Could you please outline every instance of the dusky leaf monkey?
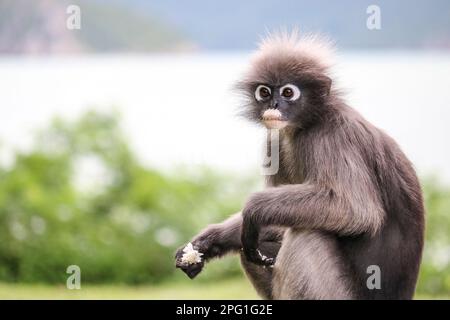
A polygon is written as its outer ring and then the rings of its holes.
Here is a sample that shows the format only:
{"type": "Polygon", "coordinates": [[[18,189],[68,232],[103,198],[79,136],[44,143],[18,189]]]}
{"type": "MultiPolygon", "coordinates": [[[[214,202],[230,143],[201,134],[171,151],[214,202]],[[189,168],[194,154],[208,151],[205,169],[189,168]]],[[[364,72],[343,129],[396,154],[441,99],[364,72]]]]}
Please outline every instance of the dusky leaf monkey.
{"type": "Polygon", "coordinates": [[[241,212],[218,224],[211,225],[191,240],[193,247],[204,255],[201,262],[190,264],[184,263],[182,248],[176,253],[176,265],[192,278],[202,271],[205,262],[231,252],[240,253],[243,268],[259,294],[266,299],[411,299],[414,293],[422,254],[424,233],[424,209],[421,189],[413,167],[393,139],[367,121],[346,103],[331,78],[331,65],[329,57],[332,52],[328,42],[316,36],[300,36],[297,32],[273,34],[264,40],[253,58],[249,71],[238,86],[246,98],[245,113],[247,118],[270,129],[278,129],[280,138],[279,168],[276,174],[267,176],[267,188],[250,196],[241,212]],[[368,267],[376,265],[380,271],[380,288],[372,288],[367,285],[368,267]]]}

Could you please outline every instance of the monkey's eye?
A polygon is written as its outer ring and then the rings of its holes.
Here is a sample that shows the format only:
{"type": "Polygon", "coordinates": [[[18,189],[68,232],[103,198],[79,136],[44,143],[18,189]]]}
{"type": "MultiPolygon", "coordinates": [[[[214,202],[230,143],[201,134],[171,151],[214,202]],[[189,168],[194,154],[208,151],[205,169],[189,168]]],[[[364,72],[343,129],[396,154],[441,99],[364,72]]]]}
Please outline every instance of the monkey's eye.
{"type": "Polygon", "coordinates": [[[294,101],[298,99],[300,97],[301,93],[300,89],[296,86],[292,84],[287,84],[280,88],[280,95],[289,100],[290,101],[294,101]]]}
{"type": "Polygon", "coordinates": [[[260,101],[265,100],[271,96],[271,89],[268,87],[264,85],[259,85],[255,91],[255,97],[257,101],[260,101]]]}

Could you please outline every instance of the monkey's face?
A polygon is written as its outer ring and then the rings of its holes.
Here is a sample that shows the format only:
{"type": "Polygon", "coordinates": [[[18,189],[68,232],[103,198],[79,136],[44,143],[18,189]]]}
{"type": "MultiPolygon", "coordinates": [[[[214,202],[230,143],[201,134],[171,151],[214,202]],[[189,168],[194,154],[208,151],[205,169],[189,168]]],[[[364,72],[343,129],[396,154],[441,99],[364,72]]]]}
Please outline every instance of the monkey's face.
{"type": "Polygon", "coordinates": [[[294,119],[296,107],[302,94],[300,88],[296,85],[292,83],[287,83],[282,85],[258,84],[254,92],[255,103],[259,105],[262,123],[269,129],[281,129],[287,126],[290,120],[294,119]]]}
{"type": "Polygon", "coordinates": [[[328,76],[332,62],[332,44],[319,36],[300,36],[297,30],[290,34],[283,32],[270,35],[260,43],[259,50],[255,53],[250,62],[250,67],[245,76],[244,80],[239,83],[238,88],[243,92],[247,99],[244,115],[251,120],[263,124],[269,128],[281,128],[290,127],[305,128],[318,122],[328,110],[330,94],[331,80],[328,76]]]}
{"type": "Polygon", "coordinates": [[[264,70],[258,70],[260,71],[254,79],[244,83],[244,88],[248,103],[245,111],[245,115],[252,120],[262,124],[270,129],[282,129],[286,127],[306,127],[316,121],[324,111],[324,100],[328,95],[330,89],[331,81],[328,77],[318,70],[310,68],[304,63],[292,64],[292,60],[288,62],[280,61],[276,64],[272,63],[266,63],[264,70]]]}

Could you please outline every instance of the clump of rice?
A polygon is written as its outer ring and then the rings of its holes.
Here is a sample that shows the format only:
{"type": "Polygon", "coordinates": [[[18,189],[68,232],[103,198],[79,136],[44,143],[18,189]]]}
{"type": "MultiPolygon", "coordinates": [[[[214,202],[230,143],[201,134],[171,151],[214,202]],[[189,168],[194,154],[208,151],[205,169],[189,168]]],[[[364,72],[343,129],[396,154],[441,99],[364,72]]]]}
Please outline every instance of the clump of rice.
{"type": "Polygon", "coordinates": [[[202,260],[203,253],[201,253],[193,247],[192,243],[188,243],[184,249],[183,250],[183,254],[181,260],[181,262],[188,265],[191,264],[200,263],[202,260]]]}

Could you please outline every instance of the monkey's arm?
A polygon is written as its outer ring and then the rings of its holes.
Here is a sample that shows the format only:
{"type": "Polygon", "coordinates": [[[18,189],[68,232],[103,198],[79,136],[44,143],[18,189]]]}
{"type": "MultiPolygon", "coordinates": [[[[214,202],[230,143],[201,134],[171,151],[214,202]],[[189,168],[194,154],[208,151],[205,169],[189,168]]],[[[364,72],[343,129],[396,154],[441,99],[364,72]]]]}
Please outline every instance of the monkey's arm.
{"type": "Polygon", "coordinates": [[[206,260],[224,255],[232,251],[237,251],[241,249],[241,241],[240,237],[242,225],[242,213],[238,212],[221,223],[210,225],[196,236],[192,241],[192,243],[204,248],[204,256],[206,260]]]}
{"type": "MultiPolygon", "coordinates": [[[[220,257],[226,254],[242,250],[241,236],[242,228],[242,213],[240,212],[233,215],[222,223],[210,225],[191,240],[194,249],[203,254],[201,262],[193,264],[186,264],[182,262],[183,250],[185,246],[179,249],[176,254],[176,267],[181,269],[192,279],[201,272],[205,263],[214,258],[220,257]]],[[[259,246],[262,247],[262,252],[270,258],[275,259],[282,240],[284,229],[277,227],[269,227],[263,229],[259,241],[259,246]]]]}
{"type": "Polygon", "coordinates": [[[210,225],[191,240],[193,247],[201,253],[203,254],[201,263],[187,264],[182,263],[181,259],[184,247],[179,249],[176,254],[176,267],[181,269],[191,278],[193,278],[200,273],[204,265],[204,263],[213,258],[222,256],[233,251],[237,251],[241,249],[241,239],[242,217],[241,211],[233,215],[221,223],[210,225]]]}
{"type": "Polygon", "coordinates": [[[313,229],[331,232],[342,235],[348,235],[366,233],[375,234],[383,222],[383,210],[376,202],[370,199],[372,195],[366,195],[367,199],[359,201],[358,199],[349,199],[337,194],[333,189],[309,184],[299,184],[270,188],[252,195],[246,205],[243,211],[242,244],[247,259],[257,263],[263,264],[257,251],[259,234],[262,227],[272,225],[304,229],[313,229]]]}
{"type": "Polygon", "coordinates": [[[256,263],[263,264],[257,251],[258,245],[258,238],[261,227],[271,225],[303,229],[316,229],[343,235],[353,235],[365,233],[372,234],[376,233],[382,225],[384,218],[384,211],[376,188],[370,176],[368,168],[354,149],[342,150],[337,154],[327,154],[326,150],[337,150],[327,145],[320,150],[314,150],[310,153],[318,159],[312,159],[305,182],[301,184],[285,185],[270,188],[252,195],[243,210],[242,244],[246,258],[256,263]]]}

